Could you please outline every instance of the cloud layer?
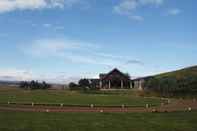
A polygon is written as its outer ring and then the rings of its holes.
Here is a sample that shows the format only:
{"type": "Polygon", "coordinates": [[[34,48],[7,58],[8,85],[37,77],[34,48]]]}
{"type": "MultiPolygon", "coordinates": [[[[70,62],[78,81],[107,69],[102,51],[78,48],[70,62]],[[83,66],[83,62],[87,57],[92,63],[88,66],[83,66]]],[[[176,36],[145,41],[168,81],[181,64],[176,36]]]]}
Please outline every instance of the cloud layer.
{"type": "Polygon", "coordinates": [[[12,80],[16,81],[14,80],[19,80],[19,81],[32,79],[32,72],[30,71],[25,70],[11,69],[0,69],[0,80],[12,80]]]}
{"type": "MultiPolygon", "coordinates": [[[[137,60],[131,59],[127,56],[123,56],[116,54],[112,54],[103,52],[103,47],[99,46],[96,44],[84,42],[76,40],[64,39],[41,39],[30,42],[30,44],[23,44],[20,46],[20,50],[28,57],[33,57],[36,59],[40,59],[44,60],[49,59],[53,61],[56,59],[65,62],[65,64],[81,64],[96,65],[113,68],[116,67],[120,68],[121,67],[128,67],[132,65],[141,66],[145,65],[141,61],[137,60]]],[[[75,76],[71,75],[67,76],[68,73],[61,72],[61,73],[44,74],[40,73],[38,74],[31,70],[21,69],[0,69],[0,80],[15,80],[19,81],[28,80],[37,80],[50,82],[55,83],[67,83],[73,81],[77,81],[79,78],[84,77],[88,77],[93,78],[99,74],[93,74],[89,73],[83,74],[78,74],[78,76],[75,76]]]]}
{"type": "Polygon", "coordinates": [[[74,76],[72,77],[64,75],[67,73],[59,73],[47,75],[33,73],[33,71],[21,69],[0,69],[0,80],[3,81],[29,81],[33,80],[44,81],[52,83],[56,83],[63,84],[71,82],[77,82],[80,78],[80,76],[74,76]]]}
{"type": "Polygon", "coordinates": [[[121,1],[118,5],[114,6],[114,12],[120,15],[124,15],[129,17],[128,18],[139,21],[142,21],[143,19],[143,17],[139,15],[137,15],[133,12],[135,11],[139,8],[141,7],[152,6],[157,7],[163,4],[164,0],[121,0],[121,1]]]}
{"type": "MultiPolygon", "coordinates": [[[[80,5],[80,9],[89,7],[90,5],[90,1],[92,0],[0,0],[0,13],[11,12],[11,11],[20,10],[35,10],[48,9],[59,8],[61,9],[66,8],[70,8],[76,5],[80,5]]],[[[154,7],[158,7],[163,5],[166,0],[119,0],[119,1],[116,6],[115,4],[113,7],[113,12],[114,12],[119,15],[127,16],[129,19],[137,21],[143,21],[144,19],[144,17],[143,16],[138,14],[137,10],[142,9],[140,8],[154,7]]],[[[167,11],[167,15],[176,15],[182,12],[181,11],[181,10],[177,8],[172,8],[167,11]]],[[[46,27],[50,27],[53,25],[47,24],[43,25],[46,27]]],[[[58,27],[57,29],[62,29],[62,27],[58,27]]]]}
{"type": "Polygon", "coordinates": [[[169,15],[177,15],[181,13],[182,11],[181,10],[177,8],[172,8],[174,9],[169,9],[167,13],[169,15]]]}
{"type": "Polygon", "coordinates": [[[33,41],[31,45],[25,46],[22,49],[25,53],[35,57],[46,58],[56,57],[60,58],[66,62],[66,61],[74,63],[94,64],[95,65],[102,65],[110,67],[128,66],[129,64],[142,65],[142,63],[137,60],[133,60],[129,58],[126,56],[117,55],[103,52],[103,47],[100,46],[96,44],[85,42],[75,40],[63,39],[40,39],[42,40],[37,40],[33,41]]]}
{"type": "Polygon", "coordinates": [[[125,15],[132,13],[132,11],[133,11],[142,6],[159,6],[163,4],[164,0],[121,0],[121,3],[120,1],[119,5],[114,6],[114,11],[120,14],[127,14],[125,15]]]}
{"type": "Polygon", "coordinates": [[[38,9],[53,8],[57,8],[72,7],[74,5],[79,3],[81,1],[79,0],[1,0],[0,3],[0,13],[13,11],[16,10],[34,10],[38,9]]]}

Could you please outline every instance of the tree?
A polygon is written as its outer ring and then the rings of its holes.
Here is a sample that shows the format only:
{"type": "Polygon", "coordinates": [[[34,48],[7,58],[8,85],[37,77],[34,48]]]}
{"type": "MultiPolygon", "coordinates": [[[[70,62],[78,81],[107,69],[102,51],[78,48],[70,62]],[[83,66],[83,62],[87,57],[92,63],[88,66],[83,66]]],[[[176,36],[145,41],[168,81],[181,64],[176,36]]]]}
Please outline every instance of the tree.
{"type": "Polygon", "coordinates": [[[46,83],[44,80],[42,83],[40,83],[37,81],[32,80],[31,82],[27,82],[25,81],[20,83],[20,88],[27,89],[32,89],[30,90],[39,89],[47,89],[51,87],[51,85],[46,83]]]}
{"type": "Polygon", "coordinates": [[[80,79],[78,83],[78,84],[81,89],[85,91],[90,88],[90,83],[88,79],[80,79]]]}
{"type": "Polygon", "coordinates": [[[41,86],[41,89],[47,89],[51,87],[51,85],[46,83],[44,80],[40,86],[41,86]]]}
{"type": "Polygon", "coordinates": [[[70,82],[69,85],[68,85],[70,90],[79,90],[79,86],[75,83],[74,82],[70,82]]]}
{"type": "Polygon", "coordinates": [[[92,90],[99,90],[99,87],[97,86],[98,82],[97,80],[91,80],[89,84],[90,84],[90,85],[89,89],[92,90]]]}
{"type": "Polygon", "coordinates": [[[80,79],[78,83],[80,87],[90,87],[90,83],[88,79],[80,79]]]}
{"type": "Polygon", "coordinates": [[[24,89],[28,89],[29,87],[29,86],[28,82],[24,81],[21,82],[19,87],[24,89]]]}

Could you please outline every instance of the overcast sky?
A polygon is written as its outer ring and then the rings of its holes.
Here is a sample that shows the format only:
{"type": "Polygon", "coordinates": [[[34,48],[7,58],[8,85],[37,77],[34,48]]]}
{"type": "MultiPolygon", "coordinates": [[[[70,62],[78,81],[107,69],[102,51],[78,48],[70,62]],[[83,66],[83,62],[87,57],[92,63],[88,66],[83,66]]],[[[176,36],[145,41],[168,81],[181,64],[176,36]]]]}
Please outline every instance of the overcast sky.
{"type": "Polygon", "coordinates": [[[0,0],[0,79],[21,80],[28,80],[33,79],[55,81],[60,82],[81,77],[96,77],[101,72],[107,72],[116,67],[122,71],[127,72],[132,76],[145,76],[173,70],[197,64],[197,15],[196,0],[0,0]]]}

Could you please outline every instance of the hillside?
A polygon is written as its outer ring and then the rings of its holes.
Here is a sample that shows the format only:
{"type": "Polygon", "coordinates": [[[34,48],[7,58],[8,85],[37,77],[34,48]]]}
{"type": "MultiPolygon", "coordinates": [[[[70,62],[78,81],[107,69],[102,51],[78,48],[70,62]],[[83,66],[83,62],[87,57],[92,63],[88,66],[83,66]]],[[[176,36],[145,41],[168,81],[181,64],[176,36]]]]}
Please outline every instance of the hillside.
{"type": "Polygon", "coordinates": [[[182,69],[175,71],[165,73],[153,76],[153,77],[145,82],[145,87],[152,90],[158,91],[164,93],[173,93],[197,92],[197,66],[192,66],[194,67],[190,67],[182,69]]]}
{"type": "Polygon", "coordinates": [[[158,78],[167,77],[174,77],[178,79],[182,79],[186,77],[196,77],[197,79],[197,66],[191,66],[193,67],[189,67],[175,71],[165,73],[154,76],[158,78]]]}

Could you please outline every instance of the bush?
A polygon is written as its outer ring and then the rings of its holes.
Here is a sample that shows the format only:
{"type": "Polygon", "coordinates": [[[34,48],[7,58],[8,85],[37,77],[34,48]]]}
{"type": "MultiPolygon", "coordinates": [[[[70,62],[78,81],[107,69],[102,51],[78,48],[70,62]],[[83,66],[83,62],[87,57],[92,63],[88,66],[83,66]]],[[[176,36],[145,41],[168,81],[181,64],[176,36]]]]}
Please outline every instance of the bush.
{"type": "Polygon", "coordinates": [[[72,83],[68,83],[70,84],[68,85],[70,90],[80,90],[79,86],[75,83],[74,82],[70,82],[72,83]]]}
{"type": "Polygon", "coordinates": [[[90,83],[88,79],[80,79],[78,83],[80,88],[84,91],[86,91],[90,89],[90,83]]]}
{"type": "Polygon", "coordinates": [[[166,76],[162,77],[154,77],[146,81],[145,82],[145,87],[149,89],[150,90],[156,91],[162,93],[163,95],[167,95],[171,94],[173,95],[187,93],[196,92],[197,90],[197,79],[195,77],[191,77],[187,76],[179,78],[170,76],[166,76]]]}
{"type": "Polygon", "coordinates": [[[42,81],[44,82],[40,83],[38,81],[34,81],[34,80],[30,82],[24,81],[20,83],[20,88],[27,89],[32,89],[30,90],[39,89],[47,89],[51,87],[51,85],[46,83],[47,82],[42,81]]]}
{"type": "Polygon", "coordinates": [[[90,83],[88,79],[80,79],[78,83],[80,87],[90,87],[90,83]]]}

